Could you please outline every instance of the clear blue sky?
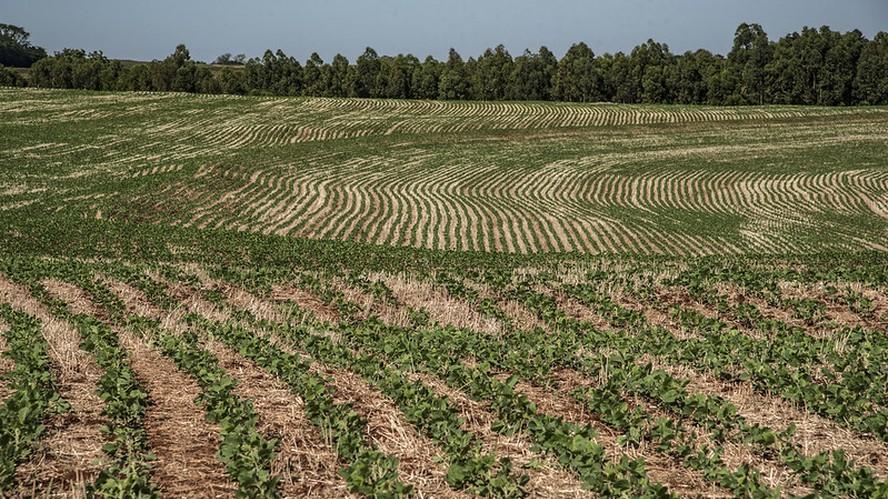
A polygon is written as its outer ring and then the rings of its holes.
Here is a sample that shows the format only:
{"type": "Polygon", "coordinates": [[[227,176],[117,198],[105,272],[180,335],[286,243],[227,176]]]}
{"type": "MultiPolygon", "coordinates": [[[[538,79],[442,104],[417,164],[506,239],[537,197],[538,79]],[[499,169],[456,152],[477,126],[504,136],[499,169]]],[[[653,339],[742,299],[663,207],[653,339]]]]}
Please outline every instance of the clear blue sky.
{"type": "Polygon", "coordinates": [[[22,25],[31,32],[33,42],[52,51],[67,47],[103,50],[109,57],[146,60],[165,57],[179,43],[187,44],[194,58],[209,60],[224,52],[259,55],[267,48],[280,49],[303,60],[314,50],[328,61],[339,51],[352,60],[369,44],[385,55],[410,52],[420,57],[430,54],[442,59],[453,46],[465,57],[477,55],[485,48],[502,43],[515,55],[544,44],[560,56],[575,41],[586,41],[596,53],[626,51],[649,38],[668,43],[674,53],[704,47],[724,54],[730,47],[733,31],[740,22],[760,22],[773,39],[805,26],[828,25],[837,30],[861,29],[868,38],[881,30],[888,30],[888,0],[253,0],[0,0],[0,22],[22,25]]]}

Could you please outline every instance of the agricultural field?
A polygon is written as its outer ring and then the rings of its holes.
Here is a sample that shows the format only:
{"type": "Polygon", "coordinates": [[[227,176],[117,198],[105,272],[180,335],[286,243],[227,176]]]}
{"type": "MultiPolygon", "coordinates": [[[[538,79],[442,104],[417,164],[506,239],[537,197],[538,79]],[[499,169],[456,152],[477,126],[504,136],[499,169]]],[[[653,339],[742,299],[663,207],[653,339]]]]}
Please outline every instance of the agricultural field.
{"type": "Polygon", "coordinates": [[[746,107],[738,108],[234,97],[0,89],[0,496],[235,497],[888,497],[888,108],[746,107]]]}
{"type": "Polygon", "coordinates": [[[296,99],[147,94],[84,93],[20,89],[0,91],[0,159],[5,167],[0,183],[0,211],[28,209],[41,213],[65,211],[66,215],[202,229],[220,229],[305,238],[342,240],[433,249],[516,253],[559,252],[690,256],[728,254],[885,250],[888,245],[888,175],[884,159],[888,154],[888,108],[740,107],[732,108],[414,101],[300,98],[296,99]]]}

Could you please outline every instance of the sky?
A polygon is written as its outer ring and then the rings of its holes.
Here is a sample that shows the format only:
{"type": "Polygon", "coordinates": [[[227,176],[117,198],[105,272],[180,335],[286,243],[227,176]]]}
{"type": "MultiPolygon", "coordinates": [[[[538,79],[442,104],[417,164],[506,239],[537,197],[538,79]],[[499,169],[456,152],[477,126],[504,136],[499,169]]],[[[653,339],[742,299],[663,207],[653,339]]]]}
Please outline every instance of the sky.
{"type": "Polygon", "coordinates": [[[804,27],[827,25],[840,32],[858,28],[869,38],[881,30],[888,31],[888,0],[252,0],[0,0],[0,22],[24,26],[32,35],[32,42],[52,52],[67,47],[102,51],[111,58],[145,60],[164,58],[178,43],[186,43],[194,59],[211,60],[223,53],[261,55],[266,48],[279,49],[302,60],[317,51],[327,62],[338,52],[353,60],[369,45],[382,54],[412,53],[422,58],[429,54],[444,60],[450,47],[456,48],[465,58],[478,55],[486,48],[502,44],[514,55],[544,45],[560,56],[576,41],[585,41],[596,53],[626,51],[650,38],[667,43],[674,53],[703,48],[724,54],[730,50],[734,31],[741,22],[760,23],[773,40],[804,27]]]}

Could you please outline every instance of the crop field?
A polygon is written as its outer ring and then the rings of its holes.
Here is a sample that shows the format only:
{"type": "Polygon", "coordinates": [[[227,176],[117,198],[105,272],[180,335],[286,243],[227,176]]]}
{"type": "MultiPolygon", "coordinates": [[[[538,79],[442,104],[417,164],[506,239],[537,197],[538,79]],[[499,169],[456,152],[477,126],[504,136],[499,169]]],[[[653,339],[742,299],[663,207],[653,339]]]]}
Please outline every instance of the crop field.
{"type": "Polygon", "coordinates": [[[132,221],[202,229],[210,228],[307,238],[343,240],[434,249],[517,253],[556,252],[702,255],[877,250],[888,248],[888,108],[746,107],[742,108],[316,99],[248,98],[167,94],[99,94],[17,89],[0,91],[0,156],[5,168],[0,183],[0,211],[28,208],[38,213],[64,212],[83,217],[132,221]]]}
{"type": "Polygon", "coordinates": [[[0,497],[757,497],[888,497],[888,108],[751,107],[738,108],[193,96],[0,89],[0,497]]]}

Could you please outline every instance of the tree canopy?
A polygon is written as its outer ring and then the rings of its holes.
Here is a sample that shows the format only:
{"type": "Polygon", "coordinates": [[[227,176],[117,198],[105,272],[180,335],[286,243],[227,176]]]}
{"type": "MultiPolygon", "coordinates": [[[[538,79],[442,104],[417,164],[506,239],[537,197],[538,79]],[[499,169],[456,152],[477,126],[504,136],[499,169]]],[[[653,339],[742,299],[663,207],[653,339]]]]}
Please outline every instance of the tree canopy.
{"type": "MultiPolygon", "coordinates": [[[[45,87],[103,90],[144,90],[296,96],[468,100],[555,100],[585,102],[660,103],[727,105],[794,104],[829,105],[888,104],[888,33],[879,33],[870,41],[860,31],[836,32],[827,27],[802,29],[772,42],[760,25],[743,23],[735,30],[732,49],[725,57],[702,49],[674,55],[666,44],[651,39],[626,53],[596,55],[591,47],[581,42],[574,44],[560,60],[546,47],[513,57],[503,45],[485,50],[479,57],[465,59],[453,48],[444,62],[428,57],[422,60],[411,54],[381,55],[368,46],[353,64],[339,53],[328,62],[315,52],[303,63],[279,50],[252,59],[224,54],[215,60],[216,68],[192,60],[187,48],[181,45],[165,60],[125,67],[101,54],[67,49],[41,61],[32,67],[30,84],[45,87]]],[[[28,34],[22,28],[0,24],[0,39],[28,47],[28,34]]]]}
{"type": "Polygon", "coordinates": [[[9,24],[0,23],[0,65],[15,67],[29,67],[39,60],[47,56],[46,51],[42,48],[33,46],[30,42],[30,34],[24,28],[9,24]]]}

